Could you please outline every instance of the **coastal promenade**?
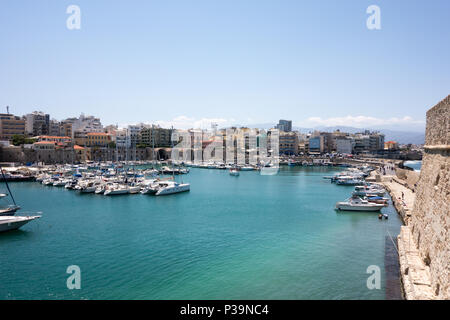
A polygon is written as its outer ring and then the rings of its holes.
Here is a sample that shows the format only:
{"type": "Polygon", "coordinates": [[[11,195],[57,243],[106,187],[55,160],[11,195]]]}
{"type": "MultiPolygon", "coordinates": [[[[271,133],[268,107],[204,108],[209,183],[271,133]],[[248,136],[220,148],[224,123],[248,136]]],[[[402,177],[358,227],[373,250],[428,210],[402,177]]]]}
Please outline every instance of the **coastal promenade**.
{"type": "Polygon", "coordinates": [[[421,258],[412,236],[411,229],[409,225],[416,198],[415,190],[408,184],[407,179],[403,180],[397,177],[395,170],[388,170],[386,175],[382,174],[380,169],[372,172],[369,180],[381,182],[389,192],[394,206],[401,217],[405,225],[401,227],[400,234],[398,238],[398,248],[403,294],[407,300],[432,300],[436,298],[433,292],[431,282],[431,277],[429,268],[421,258]]]}

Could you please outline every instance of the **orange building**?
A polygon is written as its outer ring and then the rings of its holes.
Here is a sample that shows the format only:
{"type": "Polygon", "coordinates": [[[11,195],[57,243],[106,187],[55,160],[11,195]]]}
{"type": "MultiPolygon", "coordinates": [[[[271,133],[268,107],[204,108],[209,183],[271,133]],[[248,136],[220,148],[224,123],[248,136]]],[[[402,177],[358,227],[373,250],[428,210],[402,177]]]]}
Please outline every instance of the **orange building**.
{"type": "Polygon", "coordinates": [[[87,133],[86,138],[86,146],[91,147],[107,147],[110,142],[112,141],[111,136],[110,134],[104,133],[87,133]]]}
{"type": "Polygon", "coordinates": [[[38,141],[41,142],[53,142],[59,145],[60,146],[67,146],[71,144],[73,139],[67,136],[47,136],[43,135],[45,136],[39,136],[38,141]]]}
{"type": "Polygon", "coordinates": [[[384,149],[387,150],[397,150],[399,146],[398,147],[398,143],[394,141],[389,141],[384,143],[384,149]]]}

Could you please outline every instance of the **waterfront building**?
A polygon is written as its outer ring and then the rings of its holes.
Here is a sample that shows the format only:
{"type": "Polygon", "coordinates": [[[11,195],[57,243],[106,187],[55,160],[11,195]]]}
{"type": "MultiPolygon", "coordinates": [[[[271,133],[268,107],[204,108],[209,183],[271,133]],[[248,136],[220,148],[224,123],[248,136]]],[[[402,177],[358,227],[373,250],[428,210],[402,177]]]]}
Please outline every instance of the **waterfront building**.
{"type": "Polygon", "coordinates": [[[109,143],[113,140],[111,140],[111,135],[103,132],[92,132],[86,134],[86,146],[91,147],[108,147],[109,143]]]}
{"type": "Polygon", "coordinates": [[[290,120],[279,120],[279,122],[276,126],[276,129],[280,130],[282,132],[291,132],[292,130],[292,121],[290,120]]]}
{"type": "Polygon", "coordinates": [[[353,152],[354,140],[349,137],[340,137],[336,138],[336,152],[342,154],[352,154],[353,152]]]}
{"type": "Polygon", "coordinates": [[[0,114],[0,140],[11,140],[14,135],[25,135],[25,120],[11,114],[0,114]]]}
{"type": "Polygon", "coordinates": [[[287,132],[281,131],[279,135],[279,151],[280,155],[284,154],[285,155],[297,155],[299,151],[298,146],[299,148],[299,142],[297,132],[287,132]]]}
{"type": "Polygon", "coordinates": [[[42,112],[36,111],[33,112],[33,113],[25,115],[25,130],[27,134],[34,136],[44,135],[48,135],[49,133],[50,118],[49,114],[46,114],[42,112]]]}
{"type": "Polygon", "coordinates": [[[151,146],[160,147],[171,147],[171,140],[172,130],[163,128],[154,125],[149,128],[145,128],[140,131],[141,143],[147,146],[151,146]]]}
{"type": "Polygon", "coordinates": [[[309,153],[322,153],[324,148],[324,140],[323,136],[319,135],[315,135],[317,136],[310,137],[309,142],[309,153]]]}

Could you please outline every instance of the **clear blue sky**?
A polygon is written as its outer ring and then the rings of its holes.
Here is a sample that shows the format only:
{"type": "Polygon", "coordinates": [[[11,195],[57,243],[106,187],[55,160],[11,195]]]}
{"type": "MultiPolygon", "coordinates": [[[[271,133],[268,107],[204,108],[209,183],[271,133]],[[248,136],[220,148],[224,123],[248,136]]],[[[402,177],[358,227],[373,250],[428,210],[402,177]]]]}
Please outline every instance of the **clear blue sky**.
{"type": "MultiPolygon", "coordinates": [[[[275,122],[280,118],[293,119],[294,125],[333,124],[348,116],[357,117],[363,122],[370,116],[398,128],[423,124],[426,110],[450,93],[450,0],[412,1],[345,0],[341,1],[231,0],[148,1],[54,0],[1,0],[0,5],[0,106],[2,113],[9,104],[13,113],[21,115],[36,110],[48,112],[53,118],[60,119],[85,113],[100,116],[104,124],[179,120],[188,122],[214,118],[221,124],[233,122],[241,124],[275,122]],[[367,30],[366,25],[366,7],[376,3],[381,9],[381,30],[367,30]],[[71,3],[81,7],[81,30],[66,29],[66,9],[71,3]]],[[[349,125],[358,120],[350,118],[349,125]]]]}

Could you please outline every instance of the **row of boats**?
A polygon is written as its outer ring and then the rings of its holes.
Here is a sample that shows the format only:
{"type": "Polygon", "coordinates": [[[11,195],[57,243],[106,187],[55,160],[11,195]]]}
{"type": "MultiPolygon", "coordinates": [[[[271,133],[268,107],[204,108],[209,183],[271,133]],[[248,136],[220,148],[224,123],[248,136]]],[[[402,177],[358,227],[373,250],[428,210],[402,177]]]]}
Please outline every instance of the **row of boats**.
{"type": "Polygon", "coordinates": [[[130,194],[150,194],[160,196],[183,192],[190,190],[190,184],[175,181],[173,177],[165,178],[157,178],[153,177],[149,178],[141,174],[130,177],[126,174],[112,176],[98,176],[94,173],[75,174],[71,176],[57,175],[50,175],[46,173],[36,177],[36,181],[48,186],[63,187],[66,189],[77,191],[81,193],[92,193],[107,196],[130,194]]]}
{"type": "MultiPolygon", "coordinates": [[[[337,185],[354,186],[354,189],[350,197],[344,201],[336,202],[335,209],[339,211],[352,211],[375,212],[380,212],[380,210],[388,205],[388,198],[385,198],[386,190],[382,185],[375,183],[369,183],[365,181],[365,178],[369,176],[370,172],[375,169],[370,166],[364,166],[357,168],[350,168],[335,175],[330,177],[323,177],[326,179],[330,179],[332,183],[336,183],[337,185]]],[[[387,219],[387,214],[383,215],[387,219]]]]}
{"type": "Polygon", "coordinates": [[[364,166],[357,168],[349,168],[346,170],[338,173],[333,176],[326,176],[322,178],[329,179],[332,183],[336,183],[337,185],[358,186],[362,186],[366,184],[365,179],[370,173],[375,168],[368,166],[364,166]]]}

